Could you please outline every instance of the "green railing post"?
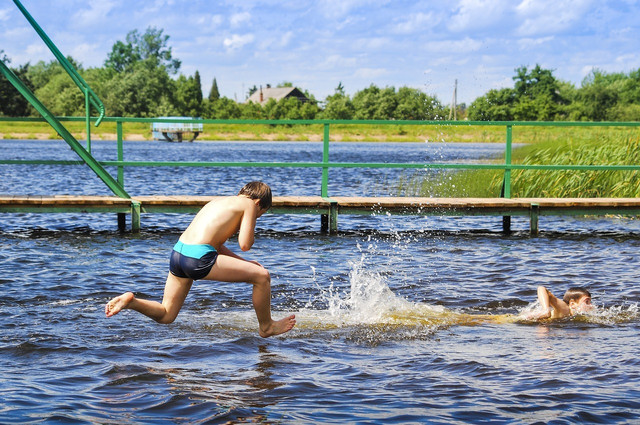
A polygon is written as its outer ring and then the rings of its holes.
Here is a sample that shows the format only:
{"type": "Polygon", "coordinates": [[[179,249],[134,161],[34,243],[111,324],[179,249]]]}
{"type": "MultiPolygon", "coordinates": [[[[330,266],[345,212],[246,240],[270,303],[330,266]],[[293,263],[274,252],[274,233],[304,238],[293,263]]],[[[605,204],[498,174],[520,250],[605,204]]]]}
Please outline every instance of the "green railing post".
{"type": "MultiPolygon", "coordinates": [[[[512,159],[512,125],[507,124],[506,129],[506,134],[505,157],[505,166],[510,166],[512,159]]],[[[507,198],[511,197],[510,189],[511,183],[511,169],[506,167],[505,167],[504,171],[503,184],[502,197],[507,198]]],[[[509,234],[511,231],[511,216],[503,216],[502,225],[504,234],[509,234]]]]}
{"type": "Polygon", "coordinates": [[[330,130],[330,126],[329,122],[324,124],[323,145],[323,161],[322,159],[323,166],[322,171],[321,194],[322,197],[328,197],[328,184],[329,162],[329,148],[330,130]]]}
{"type": "MultiPolygon", "coordinates": [[[[117,142],[117,159],[120,163],[124,160],[123,141],[123,124],[121,120],[116,120],[117,142]]],[[[117,180],[120,186],[124,188],[124,168],[122,165],[118,165],[117,170],[117,180]]]]}
{"type": "MultiPolygon", "coordinates": [[[[120,164],[124,160],[123,143],[123,124],[121,120],[117,120],[116,123],[117,145],[117,159],[120,164]]],[[[121,232],[124,232],[126,228],[126,213],[118,213],[118,227],[121,232]]],[[[124,168],[122,165],[118,165],[117,170],[117,181],[120,186],[124,189],[124,168]]],[[[133,213],[132,215],[132,226],[133,224],[133,213]]],[[[133,206],[132,209],[133,212],[133,206]]]]}
{"type": "MultiPolygon", "coordinates": [[[[506,135],[505,158],[505,165],[510,166],[512,161],[512,125],[506,125],[506,135]]],[[[511,198],[510,190],[511,191],[511,168],[505,168],[504,175],[504,191],[503,198],[511,198]]]]}

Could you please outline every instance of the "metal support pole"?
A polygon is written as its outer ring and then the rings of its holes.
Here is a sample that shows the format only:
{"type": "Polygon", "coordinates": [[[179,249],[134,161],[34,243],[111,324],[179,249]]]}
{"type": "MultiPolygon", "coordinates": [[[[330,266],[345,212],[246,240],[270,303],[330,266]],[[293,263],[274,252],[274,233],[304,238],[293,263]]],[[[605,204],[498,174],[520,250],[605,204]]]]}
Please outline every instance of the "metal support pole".
{"type": "Polygon", "coordinates": [[[337,233],[338,210],[338,203],[335,201],[331,201],[330,207],[329,222],[329,234],[333,234],[337,233]]]}
{"type": "Polygon", "coordinates": [[[530,231],[531,235],[536,236],[538,235],[539,231],[538,221],[539,215],[539,204],[537,204],[533,203],[532,205],[531,203],[530,216],[530,231]]]}
{"type": "MultiPolygon", "coordinates": [[[[117,137],[117,161],[123,161],[124,154],[123,151],[123,123],[119,119],[116,123],[117,137]]],[[[123,189],[124,187],[124,168],[121,164],[117,168],[117,181],[123,189]]]]}
{"type": "Polygon", "coordinates": [[[321,195],[323,197],[328,197],[328,178],[329,166],[328,168],[329,160],[329,147],[330,131],[330,127],[328,123],[324,123],[323,146],[323,157],[322,161],[323,163],[322,172],[321,195]]]}
{"type": "Polygon", "coordinates": [[[512,233],[511,232],[511,216],[503,216],[503,222],[502,220],[503,229],[503,233],[508,234],[512,233]]]}
{"type": "Polygon", "coordinates": [[[132,232],[137,234],[140,230],[141,205],[141,203],[136,201],[132,201],[131,206],[131,212],[132,232]]]}
{"type": "MultiPolygon", "coordinates": [[[[505,158],[505,165],[511,165],[512,157],[512,126],[507,124],[506,129],[506,135],[505,158]]],[[[511,197],[511,168],[505,168],[503,181],[502,192],[502,197],[507,198],[511,197]]],[[[511,231],[511,216],[503,216],[503,232],[508,235],[511,231]]]]}
{"type": "MultiPolygon", "coordinates": [[[[505,165],[509,166],[512,165],[512,125],[506,125],[506,136],[505,159],[505,165]]],[[[503,198],[511,198],[511,168],[505,168],[504,177],[504,191],[503,198]]]]}
{"type": "Polygon", "coordinates": [[[85,125],[86,131],[86,146],[87,152],[91,153],[91,125],[90,120],[91,116],[90,109],[90,100],[88,91],[84,89],[85,99],[85,111],[86,121],[85,125]]]}
{"type": "Polygon", "coordinates": [[[124,213],[117,213],[118,230],[123,233],[126,229],[126,214],[124,213]]]}

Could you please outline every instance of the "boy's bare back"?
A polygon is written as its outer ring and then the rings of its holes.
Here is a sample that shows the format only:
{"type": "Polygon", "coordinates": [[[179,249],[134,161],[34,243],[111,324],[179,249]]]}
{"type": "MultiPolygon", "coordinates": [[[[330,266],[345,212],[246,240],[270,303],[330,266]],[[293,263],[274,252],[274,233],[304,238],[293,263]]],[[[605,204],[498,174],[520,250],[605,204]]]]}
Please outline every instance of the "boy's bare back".
{"type": "Polygon", "coordinates": [[[243,251],[247,250],[253,245],[255,224],[261,210],[256,201],[241,195],[215,199],[204,206],[198,213],[179,239],[183,242],[189,244],[209,244],[218,250],[231,236],[239,231],[238,242],[243,251]]]}

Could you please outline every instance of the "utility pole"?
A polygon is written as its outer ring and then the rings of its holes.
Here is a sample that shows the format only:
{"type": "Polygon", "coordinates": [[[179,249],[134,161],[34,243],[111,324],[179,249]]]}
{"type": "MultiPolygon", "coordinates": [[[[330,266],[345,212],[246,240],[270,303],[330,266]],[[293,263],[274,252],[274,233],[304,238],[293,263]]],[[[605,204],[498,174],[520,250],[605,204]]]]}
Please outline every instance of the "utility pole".
{"type": "Polygon", "coordinates": [[[453,120],[457,120],[457,79],[455,79],[454,89],[452,99],[449,116],[449,118],[447,119],[451,120],[453,116],[453,120]]]}

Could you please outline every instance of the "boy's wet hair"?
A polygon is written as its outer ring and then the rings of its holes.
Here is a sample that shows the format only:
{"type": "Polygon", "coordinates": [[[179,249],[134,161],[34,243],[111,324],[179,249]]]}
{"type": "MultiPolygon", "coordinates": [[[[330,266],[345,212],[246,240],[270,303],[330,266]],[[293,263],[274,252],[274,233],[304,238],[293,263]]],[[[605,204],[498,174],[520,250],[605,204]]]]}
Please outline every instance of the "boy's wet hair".
{"type": "Polygon", "coordinates": [[[590,292],[586,288],[580,287],[575,287],[567,290],[563,297],[563,301],[568,304],[572,301],[579,301],[582,297],[586,296],[591,297],[590,292]]]}
{"type": "Polygon", "coordinates": [[[258,181],[253,181],[246,184],[240,191],[238,195],[242,195],[246,196],[251,199],[258,199],[260,200],[259,204],[261,209],[267,210],[271,207],[272,203],[272,192],[270,187],[265,183],[258,181]]]}

